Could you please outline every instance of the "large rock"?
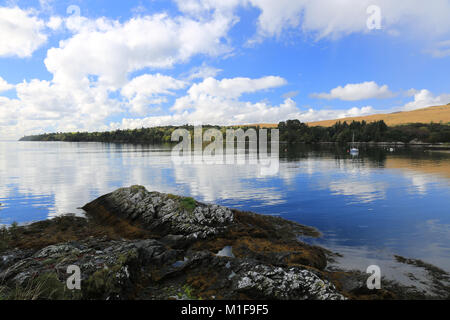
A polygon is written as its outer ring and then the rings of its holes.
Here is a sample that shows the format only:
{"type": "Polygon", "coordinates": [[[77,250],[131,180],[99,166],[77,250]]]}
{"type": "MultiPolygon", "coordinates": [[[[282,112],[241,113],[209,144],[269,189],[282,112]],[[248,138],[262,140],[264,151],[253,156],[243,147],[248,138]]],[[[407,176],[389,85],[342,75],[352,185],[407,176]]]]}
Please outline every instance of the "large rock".
{"type": "Polygon", "coordinates": [[[122,188],[103,196],[84,206],[83,208],[90,216],[101,216],[116,215],[134,222],[138,223],[147,229],[163,236],[170,234],[184,235],[188,240],[197,239],[204,239],[210,236],[216,235],[224,231],[227,227],[233,223],[234,217],[230,209],[217,205],[212,205],[200,203],[191,198],[181,197],[173,195],[147,191],[143,186],[133,186],[129,188],[122,188]]]}

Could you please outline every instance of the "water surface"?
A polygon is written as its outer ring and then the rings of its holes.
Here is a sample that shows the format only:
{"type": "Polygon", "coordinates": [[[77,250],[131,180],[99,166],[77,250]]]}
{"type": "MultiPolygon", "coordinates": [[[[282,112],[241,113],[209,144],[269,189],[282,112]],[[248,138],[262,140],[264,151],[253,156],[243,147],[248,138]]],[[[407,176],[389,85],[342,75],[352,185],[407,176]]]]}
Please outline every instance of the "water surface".
{"type": "Polygon", "coordinates": [[[358,157],[351,157],[344,148],[333,146],[300,146],[286,148],[281,154],[279,173],[273,176],[261,176],[259,168],[253,165],[209,165],[193,164],[176,165],[171,161],[171,146],[89,143],[38,142],[0,142],[0,224],[23,223],[50,218],[63,213],[83,214],[79,207],[99,196],[124,186],[142,184],[148,189],[194,197],[199,200],[262,213],[276,215],[318,228],[324,234],[321,239],[305,239],[345,254],[340,263],[349,268],[364,270],[370,263],[385,267],[387,275],[397,267],[391,263],[393,254],[421,259],[450,271],[450,153],[402,149],[391,152],[379,148],[362,150],[358,157]]]}

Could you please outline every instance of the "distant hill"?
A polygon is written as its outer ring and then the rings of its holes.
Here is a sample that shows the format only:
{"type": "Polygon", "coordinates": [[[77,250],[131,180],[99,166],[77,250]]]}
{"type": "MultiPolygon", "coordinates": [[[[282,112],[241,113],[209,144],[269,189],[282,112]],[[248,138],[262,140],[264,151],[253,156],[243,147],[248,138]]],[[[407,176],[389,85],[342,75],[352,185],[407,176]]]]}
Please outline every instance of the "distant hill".
{"type": "Polygon", "coordinates": [[[441,106],[435,106],[411,111],[399,112],[387,114],[376,114],[367,116],[355,117],[351,117],[339,119],[321,121],[308,123],[309,126],[320,126],[329,127],[339,121],[342,122],[362,121],[371,122],[383,120],[389,126],[393,126],[412,123],[439,123],[441,122],[445,124],[450,122],[450,105],[445,105],[441,106]]]}
{"type": "MultiPolygon", "coordinates": [[[[403,124],[418,123],[439,123],[441,122],[445,124],[450,123],[450,103],[449,105],[426,107],[428,108],[419,109],[412,111],[398,112],[387,114],[376,114],[367,116],[355,117],[351,117],[338,119],[313,122],[308,123],[309,126],[320,126],[329,127],[339,121],[342,122],[362,121],[371,122],[382,120],[389,126],[394,126],[403,124]]],[[[263,128],[275,128],[279,125],[277,124],[260,123],[262,124],[254,124],[248,126],[259,126],[263,128]]]]}

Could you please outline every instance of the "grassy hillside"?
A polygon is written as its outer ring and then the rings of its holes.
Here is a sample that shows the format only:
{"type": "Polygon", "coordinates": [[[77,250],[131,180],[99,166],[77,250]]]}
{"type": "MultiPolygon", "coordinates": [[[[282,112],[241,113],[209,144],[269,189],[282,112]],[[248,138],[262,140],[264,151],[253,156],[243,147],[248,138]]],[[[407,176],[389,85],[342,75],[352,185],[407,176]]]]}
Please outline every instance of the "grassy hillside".
{"type": "MultiPolygon", "coordinates": [[[[350,117],[346,118],[313,122],[307,123],[310,126],[319,126],[330,127],[337,122],[346,122],[350,123],[354,120],[359,121],[373,122],[382,120],[389,126],[393,126],[414,123],[443,123],[445,124],[450,123],[450,104],[448,105],[429,107],[412,111],[391,113],[389,114],[380,114],[358,117],[350,117]]],[[[259,126],[263,128],[276,128],[279,124],[262,123],[250,125],[253,126],[259,126]]]]}
{"type": "Polygon", "coordinates": [[[450,123],[450,105],[445,105],[441,106],[435,106],[412,111],[391,113],[389,114],[377,114],[368,116],[344,118],[342,119],[328,120],[308,123],[309,126],[323,126],[328,127],[333,125],[339,121],[344,122],[361,121],[372,122],[382,120],[389,126],[393,126],[412,123],[428,123],[432,122],[437,123],[450,123]]]}

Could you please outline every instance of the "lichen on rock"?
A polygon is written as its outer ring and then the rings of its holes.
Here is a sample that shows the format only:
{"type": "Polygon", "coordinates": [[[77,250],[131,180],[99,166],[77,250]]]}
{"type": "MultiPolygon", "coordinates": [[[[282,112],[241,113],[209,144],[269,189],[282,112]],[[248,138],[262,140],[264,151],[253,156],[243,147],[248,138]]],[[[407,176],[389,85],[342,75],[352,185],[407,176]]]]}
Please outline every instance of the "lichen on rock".
{"type": "Polygon", "coordinates": [[[294,268],[284,269],[279,267],[275,267],[259,265],[251,271],[246,272],[238,281],[237,290],[245,292],[250,292],[254,295],[271,299],[296,300],[341,300],[345,299],[343,295],[337,292],[336,287],[327,280],[323,280],[311,271],[304,269],[294,268]]]}
{"type": "Polygon", "coordinates": [[[121,188],[94,201],[84,206],[83,209],[92,215],[97,215],[99,211],[105,211],[122,217],[141,224],[145,228],[164,235],[169,234],[181,234],[185,236],[189,239],[204,239],[210,236],[216,235],[224,231],[229,225],[233,223],[234,216],[230,209],[217,205],[210,205],[197,202],[191,198],[177,197],[172,195],[155,192],[150,192],[141,186],[133,186],[129,188],[121,188]]]}

